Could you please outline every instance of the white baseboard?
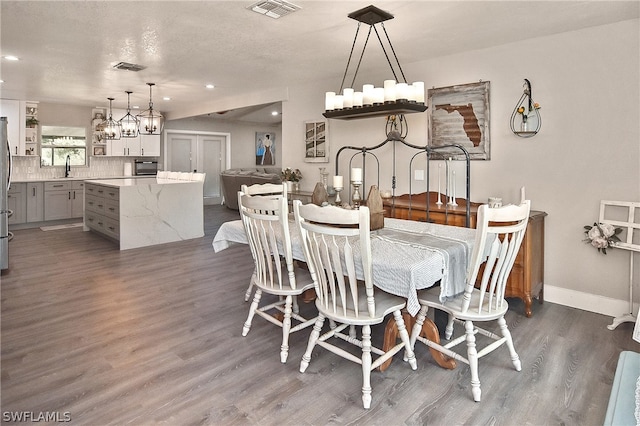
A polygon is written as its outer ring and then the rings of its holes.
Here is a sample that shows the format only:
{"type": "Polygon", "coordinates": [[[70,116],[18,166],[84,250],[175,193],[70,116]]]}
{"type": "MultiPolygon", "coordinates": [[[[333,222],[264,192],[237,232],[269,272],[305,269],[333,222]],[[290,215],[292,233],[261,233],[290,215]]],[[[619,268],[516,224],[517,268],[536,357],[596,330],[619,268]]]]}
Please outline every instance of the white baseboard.
{"type": "MultiPolygon", "coordinates": [[[[629,301],[610,298],[603,296],[546,285],[544,287],[544,300],[549,302],[584,310],[609,316],[615,317],[629,313],[629,301]]],[[[634,312],[638,312],[638,305],[634,303],[634,312]]]]}

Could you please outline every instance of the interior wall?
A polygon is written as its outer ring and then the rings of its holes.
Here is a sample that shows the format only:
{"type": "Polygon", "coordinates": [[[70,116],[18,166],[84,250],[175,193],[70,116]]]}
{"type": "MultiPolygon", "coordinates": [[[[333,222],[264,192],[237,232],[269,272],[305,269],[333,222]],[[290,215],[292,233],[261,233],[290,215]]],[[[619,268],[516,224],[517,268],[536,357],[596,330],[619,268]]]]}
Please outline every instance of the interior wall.
{"type": "Polygon", "coordinates": [[[281,125],[276,126],[254,123],[255,124],[203,118],[197,117],[166,121],[165,129],[231,133],[231,168],[252,168],[257,167],[255,154],[256,150],[255,144],[256,132],[271,132],[275,133],[275,165],[265,167],[281,167],[282,150],[281,125]]]}
{"type": "MultiPolygon", "coordinates": [[[[519,188],[524,185],[533,209],[547,211],[545,239],[545,297],[549,300],[598,312],[617,309],[628,300],[629,252],[611,249],[606,256],[584,242],[583,226],[592,224],[598,217],[600,200],[640,201],[640,98],[639,21],[635,19],[618,23],[519,42],[418,63],[402,64],[409,81],[423,80],[426,87],[442,87],[481,81],[490,81],[491,137],[491,161],[471,161],[471,200],[480,202],[491,196],[500,196],[508,203],[519,200],[519,188]],[[531,81],[534,100],[541,104],[542,126],[540,134],[524,140],[510,133],[509,120],[514,107],[522,93],[524,77],[531,81]]],[[[283,103],[283,164],[299,167],[309,179],[302,179],[302,189],[311,189],[319,177],[318,164],[304,164],[302,122],[322,117],[325,90],[335,90],[336,81],[326,81],[308,87],[290,88],[289,101],[283,103]]],[[[384,140],[384,117],[349,121],[329,120],[329,139],[331,147],[331,162],[327,164],[333,175],[335,154],[340,146],[373,146],[384,140]]],[[[427,114],[407,115],[410,143],[420,145],[427,144],[427,114]]],[[[409,185],[408,159],[414,152],[403,153],[398,150],[397,169],[398,183],[397,194],[407,193],[409,185]]],[[[391,149],[379,152],[383,162],[380,187],[391,189],[391,149]]],[[[424,192],[424,182],[412,181],[413,192],[424,192]]],[[[458,188],[462,188],[464,176],[462,164],[458,164],[458,188]]],[[[432,174],[431,189],[437,190],[437,176],[432,174]]],[[[367,79],[381,85],[384,75],[367,79]]],[[[341,158],[341,175],[349,172],[341,158]]],[[[636,256],[636,284],[640,264],[636,256]]]]}

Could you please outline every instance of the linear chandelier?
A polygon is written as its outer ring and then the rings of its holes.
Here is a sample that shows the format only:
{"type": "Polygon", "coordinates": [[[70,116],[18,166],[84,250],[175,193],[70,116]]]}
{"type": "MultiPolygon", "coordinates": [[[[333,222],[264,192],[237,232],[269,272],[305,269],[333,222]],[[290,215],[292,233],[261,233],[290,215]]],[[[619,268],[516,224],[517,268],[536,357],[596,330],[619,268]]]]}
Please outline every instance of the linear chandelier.
{"type": "Polygon", "coordinates": [[[358,21],[358,25],[339,92],[325,92],[325,111],[323,115],[327,118],[343,119],[347,120],[379,116],[398,115],[410,113],[424,112],[427,108],[424,101],[424,82],[416,82],[408,84],[383,22],[395,18],[391,14],[372,5],[351,13],[347,17],[358,21]],[[370,36],[374,30],[395,79],[384,81],[383,87],[376,87],[372,84],[364,84],[361,91],[355,91],[353,87],[370,36]],[[369,25],[369,29],[353,77],[350,87],[344,87],[356,44],[361,23],[369,25]],[[398,77],[384,45],[376,24],[380,24],[385,35],[396,64],[403,81],[398,82],[398,77]]]}
{"type": "Polygon", "coordinates": [[[164,118],[158,111],[153,109],[152,92],[152,87],[156,84],[152,83],[146,83],[149,87],[149,109],[141,113],[136,116],[139,122],[139,133],[145,135],[160,135],[162,132],[164,124],[164,118]]]}

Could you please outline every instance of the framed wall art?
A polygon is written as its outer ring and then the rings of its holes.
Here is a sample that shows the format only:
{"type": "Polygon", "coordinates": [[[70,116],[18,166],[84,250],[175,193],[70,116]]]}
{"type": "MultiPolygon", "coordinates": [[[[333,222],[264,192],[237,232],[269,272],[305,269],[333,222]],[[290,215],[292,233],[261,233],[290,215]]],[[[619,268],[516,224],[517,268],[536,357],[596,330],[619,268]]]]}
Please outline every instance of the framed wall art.
{"type": "Polygon", "coordinates": [[[255,141],[256,165],[272,166],[275,165],[276,141],[275,133],[271,132],[256,132],[255,141]]]}
{"type": "MultiPolygon", "coordinates": [[[[428,131],[428,145],[434,147],[456,144],[463,146],[469,153],[471,160],[490,160],[490,109],[489,98],[490,82],[480,82],[476,83],[429,89],[428,94],[429,118],[428,131]]],[[[443,158],[464,159],[464,155],[456,148],[438,150],[433,158],[443,158]]]]}
{"type": "Polygon", "coordinates": [[[329,162],[329,154],[327,134],[327,121],[307,121],[305,124],[305,162],[309,162],[324,163],[329,162]]]}

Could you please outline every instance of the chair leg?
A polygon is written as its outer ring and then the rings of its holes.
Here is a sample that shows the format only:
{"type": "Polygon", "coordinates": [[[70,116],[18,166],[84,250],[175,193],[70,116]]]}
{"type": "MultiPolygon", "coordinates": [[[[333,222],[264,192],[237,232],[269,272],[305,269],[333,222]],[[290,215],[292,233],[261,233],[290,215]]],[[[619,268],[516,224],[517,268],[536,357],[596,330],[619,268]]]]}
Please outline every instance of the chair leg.
{"type": "Polygon", "coordinates": [[[255,278],[256,273],[254,272],[251,276],[251,280],[249,280],[249,287],[247,287],[247,291],[244,292],[244,301],[247,302],[248,302],[251,297],[251,290],[253,290],[253,281],[255,278]]]}
{"type": "Polygon", "coordinates": [[[259,288],[255,292],[253,300],[251,304],[248,316],[245,322],[243,327],[242,336],[246,336],[249,331],[251,326],[252,320],[258,307],[261,297],[262,292],[259,288]]]}
{"type": "Polygon", "coordinates": [[[472,395],[475,402],[481,402],[481,391],[478,370],[478,359],[476,347],[476,341],[474,331],[474,326],[472,321],[466,321],[465,324],[467,348],[467,356],[469,363],[471,374],[472,395]]]}
{"type": "Polygon", "coordinates": [[[399,334],[404,344],[405,348],[405,353],[404,357],[409,363],[413,371],[417,369],[417,362],[413,351],[411,345],[410,338],[403,319],[400,310],[398,310],[393,312],[399,334]]]}
{"type": "Polygon", "coordinates": [[[415,343],[417,339],[421,332],[429,307],[426,305],[420,307],[421,308],[418,314],[410,336],[410,346],[413,351],[415,348],[415,343]]]}
{"type": "Polygon", "coordinates": [[[364,408],[369,410],[372,398],[371,394],[372,392],[370,381],[371,366],[372,362],[371,351],[371,330],[370,325],[362,325],[362,370],[363,376],[362,397],[364,408]]]}
{"type": "Polygon", "coordinates": [[[287,295],[284,307],[284,317],[282,323],[282,333],[281,358],[281,363],[286,363],[288,355],[288,351],[289,347],[288,343],[291,326],[292,304],[294,299],[291,295],[287,295]]]}
{"type": "Polygon", "coordinates": [[[448,316],[448,320],[445,331],[445,337],[446,341],[451,339],[453,335],[454,323],[454,316],[450,314],[448,316]]]}
{"type": "Polygon", "coordinates": [[[316,344],[323,326],[325,318],[321,313],[317,319],[311,332],[310,335],[306,351],[302,358],[300,365],[300,372],[304,373],[308,366],[310,362],[313,349],[316,344]]]}
{"type": "Polygon", "coordinates": [[[511,359],[516,371],[521,371],[521,362],[513,344],[512,337],[507,325],[506,320],[502,317],[498,319],[498,323],[500,327],[502,335],[506,338],[506,343],[510,353],[511,359]]]}

